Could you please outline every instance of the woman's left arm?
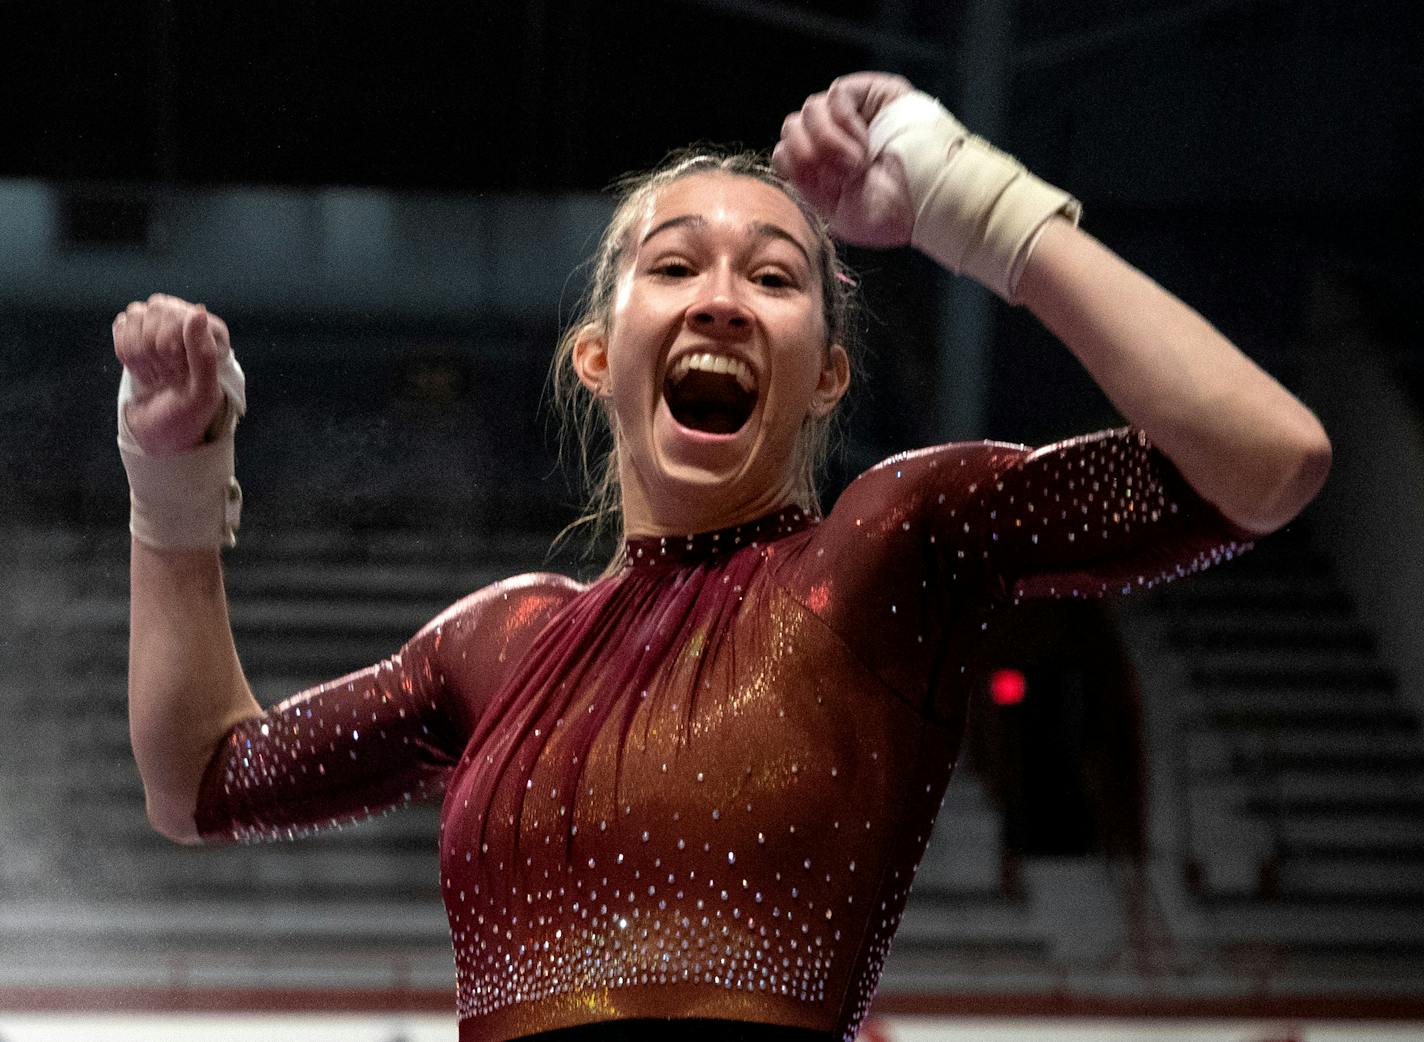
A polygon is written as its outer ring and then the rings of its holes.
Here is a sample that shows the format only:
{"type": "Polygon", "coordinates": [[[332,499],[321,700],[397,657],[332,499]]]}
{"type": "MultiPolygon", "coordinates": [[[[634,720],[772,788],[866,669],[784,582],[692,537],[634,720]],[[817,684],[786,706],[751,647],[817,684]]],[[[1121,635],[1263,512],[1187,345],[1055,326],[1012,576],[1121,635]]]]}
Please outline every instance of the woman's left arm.
{"type": "Polygon", "coordinates": [[[1127,420],[1147,433],[1197,493],[1243,529],[1262,535],[1289,522],[1318,492],[1331,465],[1331,443],[1316,416],[1195,311],[1064,218],[1049,218],[1017,283],[1018,302],[1028,307],[1075,355],[1127,420]]]}
{"type": "Polygon", "coordinates": [[[1262,535],[1289,522],[1318,491],[1330,466],[1330,443],[1316,416],[1190,308],[1075,226],[1079,206],[1069,196],[1029,175],[1017,162],[972,135],[940,106],[898,75],[864,72],[842,77],[786,118],[772,161],[828,219],[832,232],[847,242],[878,247],[912,244],[949,269],[976,279],[1010,302],[1025,305],[1073,352],[1130,423],[1142,430],[1173,463],[1192,489],[1243,530],[1262,535]]]}

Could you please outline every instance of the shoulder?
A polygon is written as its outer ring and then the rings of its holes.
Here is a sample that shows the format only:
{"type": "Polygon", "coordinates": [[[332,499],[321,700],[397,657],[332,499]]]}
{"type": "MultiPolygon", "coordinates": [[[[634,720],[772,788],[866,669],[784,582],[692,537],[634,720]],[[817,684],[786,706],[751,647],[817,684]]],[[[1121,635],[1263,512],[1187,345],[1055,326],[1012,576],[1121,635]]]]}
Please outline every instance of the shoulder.
{"type": "Polygon", "coordinates": [[[957,465],[966,465],[976,462],[1019,458],[1035,450],[1025,444],[990,440],[978,440],[947,443],[903,451],[886,458],[863,472],[862,477],[890,468],[921,465],[934,466],[952,462],[957,465]]]}
{"type": "Polygon", "coordinates": [[[471,593],[457,601],[434,618],[419,632],[417,638],[434,633],[441,633],[450,628],[469,629],[473,635],[488,625],[497,625],[508,633],[510,622],[517,629],[526,629],[532,625],[539,629],[555,614],[586,589],[586,585],[558,573],[546,572],[530,572],[503,579],[471,593]]]}
{"type": "Polygon", "coordinates": [[[555,573],[528,573],[501,580],[461,598],[426,624],[405,647],[398,659],[406,666],[417,664],[428,680],[439,679],[455,716],[462,721],[462,733],[468,734],[482,714],[489,699],[519,663],[549,623],[586,588],[580,583],[555,573]]]}
{"type": "Polygon", "coordinates": [[[920,493],[934,491],[934,504],[942,506],[956,498],[990,500],[995,489],[984,485],[985,480],[1007,479],[1013,472],[1030,471],[1039,476],[1065,477],[1076,468],[1091,474],[1124,472],[1132,475],[1160,463],[1147,435],[1133,427],[1123,427],[1076,436],[1037,447],[1017,443],[988,440],[952,443],[901,452],[867,469],[849,485],[835,507],[838,512],[844,503],[860,511],[881,503],[901,510],[920,493]]]}
{"type": "Polygon", "coordinates": [[[866,470],[847,486],[831,513],[831,518],[841,520],[845,514],[860,515],[887,512],[899,514],[924,502],[931,491],[938,506],[953,498],[974,495],[980,483],[1021,463],[1034,450],[1022,444],[986,440],[950,443],[902,452],[889,457],[866,470]]]}

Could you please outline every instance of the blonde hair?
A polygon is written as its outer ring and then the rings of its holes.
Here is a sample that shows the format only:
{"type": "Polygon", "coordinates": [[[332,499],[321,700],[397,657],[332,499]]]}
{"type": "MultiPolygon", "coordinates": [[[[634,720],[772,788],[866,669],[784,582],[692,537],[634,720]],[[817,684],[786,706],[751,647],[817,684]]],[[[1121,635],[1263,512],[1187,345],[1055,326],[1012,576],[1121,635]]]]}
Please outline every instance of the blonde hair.
{"type": "MultiPolygon", "coordinates": [[[[616,416],[580,383],[571,361],[581,331],[589,324],[607,330],[617,281],[627,255],[630,233],[650,200],[670,183],[695,174],[721,173],[751,178],[776,188],[796,204],[816,239],[816,273],[821,293],[827,350],[834,344],[842,344],[855,367],[857,353],[859,299],[857,285],[841,259],[824,222],[793,186],[778,175],[760,153],[694,148],[675,152],[651,171],[627,175],[613,185],[619,201],[589,263],[591,270],[584,296],[560,339],[550,372],[551,400],[561,423],[562,455],[571,452],[577,464],[584,496],[584,513],[559,533],[556,544],[582,527],[589,530],[589,552],[612,534],[623,535],[616,416]]],[[[797,505],[807,511],[820,512],[818,485],[839,428],[840,409],[805,420],[800,431],[795,489],[797,505]]],[[[621,544],[604,573],[615,571],[621,562],[621,544]]]]}

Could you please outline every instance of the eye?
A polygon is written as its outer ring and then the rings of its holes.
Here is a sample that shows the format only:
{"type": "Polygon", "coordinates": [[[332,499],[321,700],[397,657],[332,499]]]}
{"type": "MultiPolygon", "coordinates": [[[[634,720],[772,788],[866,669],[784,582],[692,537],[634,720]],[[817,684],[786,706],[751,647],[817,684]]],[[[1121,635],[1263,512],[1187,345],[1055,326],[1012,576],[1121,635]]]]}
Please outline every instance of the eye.
{"type": "Polygon", "coordinates": [[[652,274],[673,279],[679,279],[692,276],[694,272],[690,264],[679,260],[670,260],[657,263],[649,269],[652,274]]]}
{"type": "Polygon", "coordinates": [[[777,269],[765,269],[753,275],[753,281],[766,288],[775,289],[783,289],[794,288],[796,284],[795,280],[785,272],[777,269]]]}

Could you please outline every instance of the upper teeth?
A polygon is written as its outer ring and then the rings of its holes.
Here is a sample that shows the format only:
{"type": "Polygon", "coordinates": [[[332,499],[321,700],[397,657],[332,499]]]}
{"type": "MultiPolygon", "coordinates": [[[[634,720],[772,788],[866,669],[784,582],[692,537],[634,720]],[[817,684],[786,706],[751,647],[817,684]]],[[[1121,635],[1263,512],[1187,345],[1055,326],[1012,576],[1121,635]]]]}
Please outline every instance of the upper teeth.
{"type": "Polygon", "coordinates": [[[743,390],[750,392],[755,390],[756,383],[750,368],[743,362],[735,357],[707,352],[684,355],[674,363],[670,376],[674,380],[680,379],[688,372],[692,370],[716,373],[724,373],[732,375],[743,390]]]}

